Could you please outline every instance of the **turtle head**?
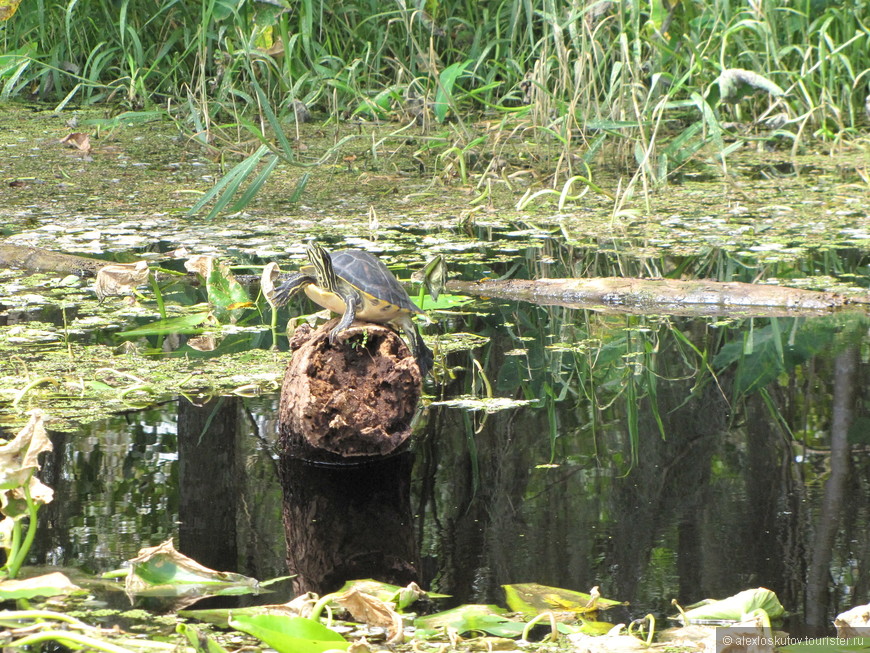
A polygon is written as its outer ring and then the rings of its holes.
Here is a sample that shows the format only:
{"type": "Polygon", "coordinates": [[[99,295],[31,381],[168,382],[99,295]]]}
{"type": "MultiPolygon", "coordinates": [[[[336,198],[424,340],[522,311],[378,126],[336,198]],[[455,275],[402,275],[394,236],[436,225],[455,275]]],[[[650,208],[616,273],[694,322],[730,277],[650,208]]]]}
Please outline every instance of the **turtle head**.
{"type": "Polygon", "coordinates": [[[306,250],[307,255],[311,263],[314,267],[319,286],[324,289],[335,293],[338,286],[337,279],[334,270],[330,253],[322,246],[316,242],[312,242],[307,245],[306,250]]]}

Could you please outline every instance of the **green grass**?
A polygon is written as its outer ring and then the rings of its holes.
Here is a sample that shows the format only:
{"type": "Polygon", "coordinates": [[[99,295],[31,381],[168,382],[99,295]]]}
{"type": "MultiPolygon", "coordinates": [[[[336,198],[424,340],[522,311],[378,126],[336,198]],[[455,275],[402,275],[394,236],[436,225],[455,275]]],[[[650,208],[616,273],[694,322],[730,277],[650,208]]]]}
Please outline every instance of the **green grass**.
{"type": "Polygon", "coordinates": [[[480,116],[501,121],[503,133],[543,148],[547,155],[536,162],[546,173],[544,187],[560,192],[566,181],[579,175],[592,181],[603,152],[610,168],[622,176],[614,213],[640,189],[647,196],[710,147],[727,170],[727,124],[740,122],[739,142],[765,141],[798,151],[812,141],[837,146],[862,137],[865,98],[870,84],[870,26],[860,1],[798,0],[792,3],[720,0],[570,3],[553,0],[504,0],[497,2],[431,0],[422,6],[366,0],[241,3],[237,0],[120,0],[29,0],[0,29],[0,97],[38,99],[63,108],[109,102],[123,109],[163,108],[197,141],[225,151],[252,153],[264,144],[285,163],[293,164],[293,101],[303,101],[327,124],[357,117],[369,120],[415,120],[444,139],[436,168],[465,184],[478,182],[467,164],[472,142],[475,155],[498,156],[507,136],[479,142],[473,125],[480,116]],[[733,103],[720,101],[718,80],[723,71],[736,68],[752,71],[785,91],[780,98],[762,90],[733,103]],[[418,112],[408,111],[409,97],[417,97],[418,112]]]}

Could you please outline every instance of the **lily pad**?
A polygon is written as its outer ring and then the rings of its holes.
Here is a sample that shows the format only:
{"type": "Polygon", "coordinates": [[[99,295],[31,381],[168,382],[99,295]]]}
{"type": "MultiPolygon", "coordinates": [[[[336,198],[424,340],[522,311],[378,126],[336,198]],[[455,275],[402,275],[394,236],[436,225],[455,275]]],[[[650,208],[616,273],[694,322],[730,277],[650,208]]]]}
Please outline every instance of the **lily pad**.
{"type": "Polygon", "coordinates": [[[427,637],[442,634],[445,628],[454,629],[460,634],[483,632],[492,635],[502,637],[517,637],[522,634],[525,624],[506,617],[507,611],[494,605],[467,604],[456,608],[415,619],[414,625],[420,635],[427,637]]]}
{"type": "Polygon", "coordinates": [[[290,617],[279,615],[242,615],[229,621],[231,627],[255,636],[280,653],[319,653],[332,649],[346,650],[351,645],[342,636],[314,620],[301,617],[290,617]]]}
{"type": "Polygon", "coordinates": [[[743,616],[760,609],[766,613],[769,619],[776,619],[782,617],[785,611],[774,592],[765,588],[757,588],[744,591],[722,600],[716,600],[708,599],[692,606],[687,610],[683,611],[680,618],[686,623],[705,621],[733,621],[740,620],[743,616]]]}
{"type": "Polygon", "coordinates": [[[143,548],[131,562],[125,588],[128,595],[149,596],[189,596],[193,594],[216,595],[260,593],[261,589],[257,580],[243,575],[227,572],[219,572],[203,566],[175,550],[171,539],[155,547],[143,548]]]}
{"type": "Polygon", "coordinates": [[[184,334],[193,334],[202,333],[203,329],[199,327],[208,319],[210,313],[206,311],[159,320],[155,322],[137,327],[120,333],[121,336],[129,338],[151,335],[184,334]]]}
{"type": "Polygon", "coordinates": [[[230,619],[243,616],[274,615],[288,617],[309,617],[317,600],[317,595],[308,593],[301,595],[286,603],[230,608],[223,608],[188,610],[179,610],[178,614],[183,617],[213,624],[222,628],[228,628],[230,619]]]}
{"type": "Polygon", "coordinates": [[[70,593],[82,589],[75,585],[65,574],[58,572],[55,572],[22,580],[7,580],[0,582],[0,600],[7,600],[28,599],[38,597],[47,597],[70,593]]]}
{"type": "Polygon", "coordinates": [[[253,306],[246,290],[235,278],[228,265],[210,256],[193,256],[185,264],[185,268],[189,271],[198,273],[205,278],[209,301],[212,307],[214,316],[222,323],[229,321],[234,323],[241,314],[240,308],[253,306]]]}
{"type": "Polygon", "coordinates": [[[511,610],[530,616],[534,616],[547,610],[573,612],[578,614],[594,612],[626,603],[600,597],[595,587],[590,594],[559,588],[550,587],[534,583],[504,585],[507,604],[511,610]]]}

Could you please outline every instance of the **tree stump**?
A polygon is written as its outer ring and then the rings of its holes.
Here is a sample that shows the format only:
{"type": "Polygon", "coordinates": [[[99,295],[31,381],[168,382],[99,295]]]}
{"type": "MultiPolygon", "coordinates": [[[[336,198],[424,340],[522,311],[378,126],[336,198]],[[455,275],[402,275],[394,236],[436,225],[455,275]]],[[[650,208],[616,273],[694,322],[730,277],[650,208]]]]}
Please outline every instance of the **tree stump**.
{"type": "Polygon", "coordinates": [[[421,391],[421,373],[407,345],[394,331],[382,325],[356,322],[337,336],[334,344],[329,344],[329,333],[339,321],[333,320],[316,330],[305,325],[296,330],[290,344],[293,354],[284,376],[278,416],[279,467],[283,496],[283,519],[287,544],[288,572],[295,575],[294,588],[297,592],[315,591],[321,594],[336,590],[346,579],[370,577],[402,585],[419,580],[410,496],[411,456],[402,445],[408,440],[421,391]]]}
{"type": "Polygon", "coordinates": [[[334,345],[329,343],[329,334],[339,320],[333,320],[315,330],[306,324],[298,328],[289,343],[293,354],[284,377],[279,408],[279,447],[282,454],[324,462],[338,462],[349,457],[384,456],[396,451],[410,436],[412,420],[421,394],[421,375],[416,362],[407,345],[391,328],[377,324],[356,322],[336,336],[334,345]]]}

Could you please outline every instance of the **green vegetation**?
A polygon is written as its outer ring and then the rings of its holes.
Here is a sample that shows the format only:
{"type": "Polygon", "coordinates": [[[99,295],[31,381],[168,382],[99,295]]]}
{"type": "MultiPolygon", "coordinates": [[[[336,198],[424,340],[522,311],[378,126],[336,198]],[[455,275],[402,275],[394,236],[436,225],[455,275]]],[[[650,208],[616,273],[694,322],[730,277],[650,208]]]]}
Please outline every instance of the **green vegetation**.
{"type": "MultiPolygon", "coordinates": [[[[767,0],[739,3],[721,0],[561,3],[554,0],[471,3],[445,0],[420,3],[341,2],[242,2],[235,0],[171,1],[41,0],[25,3],[0,29],[0,98],[34,98],[64,108],[108,102],[132,111],[161,110],[195,141],[233,157],[250,156],[216,188],[216,210],[245,207],[279,162],[305,166],[342,161],[347,135],[319,159],[300,155],[293,142],[308,108],[331,124],[351,120],[394,120],[433,131],[434,139],[418,145],[420,153],[435,149],[437,171],[470,183],[469,170],[498,172],[520,141],[543,147],[526,165],[540,170],[545,186],[569,196],[587,185],[594,190],[601,154],[624,176],[614,211],[638,189],[648,192],[684,168],[707,145],[724,168],[727,155],[754,138],[798,149],[814,138],[837,144],[857,138],[870,79],[870,27],[858,1],[801,0],[785,5],[767,0]],[[489,119],[486,130],[477,121],[480,116],[489,119]]],[[[405,128],[370,143],[370,157],[382,156],[405,128]]],[[[296,195],[302,195],[307,179],[302,177],[296,195]]]]}
{"type": "MultiPolygon", "coordinates": [[[[30,0],[0,26],[0,100],[35,101],[58,112],[17,115],[2,144],[21,168],[10,171],[6,229],[19,243],[140,258],[164,276],[174,261],[153,242],[223,254],[248,270],[299,253],[291,248],[307,237],[342,245],[366,239],[413,271],[433,252],[443,253],[456,277],[645,276],[761,280],[864,293],[867,280],[867,182],[865,97],[870,85],[870,27],[859,0],[764,0],[447,2],[168,0],[30,0]],[[94,158],[56,145],[74,119],[94,137],[94,158]],[[223,218],[191,228],[195,215],[223,218]],[[745,193],[742,180],[761,180],[745,193]]],[[[427,337],[439,353],[437,394],[424,429],[440,437],[420,475],[421,550],[452,556],[455,533],[469,515],[485,525],[488,544],[549,561],[551,582],[536,568],[523,576],[553,583],[565,577],[643,576],[637,595],[650,604],[671,598],[678,589],[680,542],[670,517],[707,510],[706,496],[692,503],[686,490],[714,482],[739,490],[743,444],[770,432],[792,453],[827,446],[834,363],[818,356],[865,348],[866,315],[839,313],[822,318],[729,316],[700,320],[496,302],[460,307],[443,299],[427,337]],[[600,552],[603,539],[618,541],[622,523],[655,552],[632,568],[613,546],[596,558],[564,551],[600,552]],[[553,542],[525,536],[551,532],[555,514],[572,516],[553,542]]],[[[284,357],[267,349],[283,338],[283,320],[214,267],[201,272],[205,293],[156,278],[133,305],[113,296],[97,305],[90,287],[9,271],[0,274],[0,292],[27,321],[2,326],[0,391],[18,422],[28,407],[52,408],[59,433],[104,413],[189,395],[194,402],[277,389],[284,357]]],[[[70,557],[93,531],[98,499],[135,524],[142,540],[170,535],[178,509],[163,479],[145,496],[141,478],[121,473],[147,463],[165,480],[172,456],[146,456],[146,427],[124,427],[121,447],[101,442],[90,463],[109,480],[88,489],[89,477],[77,478],[75,488],[89,495],[84,525],[66,544],[70,557]]],[[[21,491],[4,540],[6,560],[0,576],[15,577],[41,539],[28,472],[4,489],[21,491]]],[[[298,651],[298,638],[331,643],[318,632],[294,634],[254,621],[265,642],[298,651]]],[[[463,615],[464,621],[503,636],[527,629],[490,613],[463,615]]],[[[27,646],[54,639],[72,647],[95,647],[84,629],[79,637],[32,633],[10,643],[27,646]]],[[[827,470],[812,461],[794,466],[794,483],[817,487],[827,470]]],[[[220,650],[190,626],[181,632],[199,650],[220,650]]],[[[751,486],[747,504],[770,504],[768,487],[751,486]]],[[[111,532],[112,555],[131,542],[126,529],[111,532]]],[[[813,510],[801,507],[793,523],[806,523],[813,510]]],[[[495,554],[480,568],[503,569],[495,554]]]]}

